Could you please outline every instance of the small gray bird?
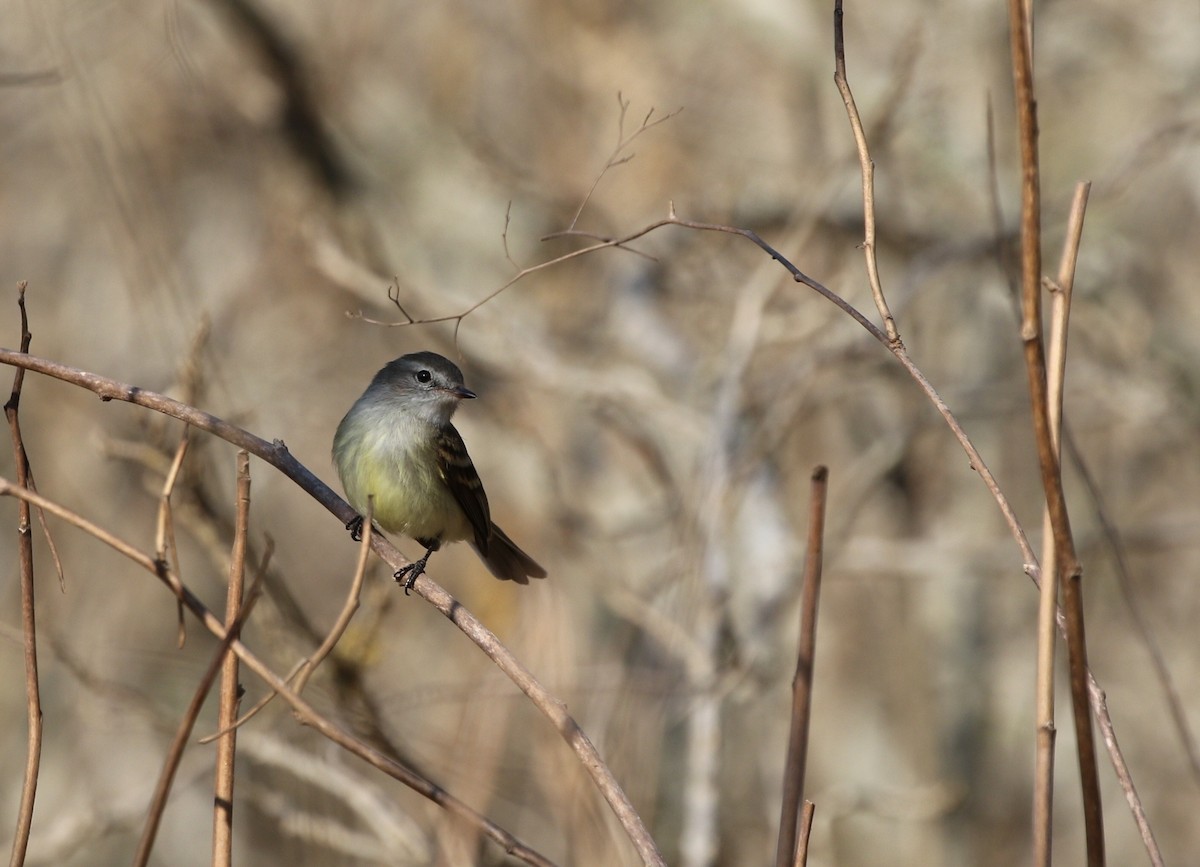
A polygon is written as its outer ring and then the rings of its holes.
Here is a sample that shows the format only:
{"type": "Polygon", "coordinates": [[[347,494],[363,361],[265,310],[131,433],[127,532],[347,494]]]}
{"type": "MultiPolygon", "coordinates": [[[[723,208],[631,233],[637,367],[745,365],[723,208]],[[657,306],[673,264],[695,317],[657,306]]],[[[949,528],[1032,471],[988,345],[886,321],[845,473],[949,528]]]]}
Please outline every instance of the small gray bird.
{"type": "MultiPolygon", "coordinates": [[[[384,366],[338,425],[333,444],[333,458],[349,503],[361,514],[366,514],[369,495],[374,497],[374,520],[384,531],[400,533],[418,541],[426,550],[423,557],[394,574],[397,582],[405,578],[406,593],[424,569],[432,553],[448,542],[468,540],[495,577],[527,585],[529,577],[544,578],[547,572],[523,551],[491,520],[487,496],[462,439],[450,421],[461,400],[477,396],[465,386],[461,371],[453,362],[433,352],[418,352],[400,357],[384,366]]],[[[362,516],[346,525],[356,539],[361,537],[362,516]]]]}

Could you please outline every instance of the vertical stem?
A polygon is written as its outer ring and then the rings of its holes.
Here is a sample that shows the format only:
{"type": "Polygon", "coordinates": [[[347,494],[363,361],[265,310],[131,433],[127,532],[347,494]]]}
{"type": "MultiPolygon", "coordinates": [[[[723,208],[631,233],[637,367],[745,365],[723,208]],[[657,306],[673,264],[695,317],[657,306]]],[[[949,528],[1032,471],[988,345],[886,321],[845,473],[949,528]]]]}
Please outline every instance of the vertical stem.
{"type": "MultiPolygon", "coordinates": [[[[27,713],[27,755],[17,822],[10,858],[11,867],[24,864],[32,823],[40,765],[43,731],[36,640],[35,592],[32,540],[31,510],[28,501],[20,499],[17,531],[20,574],[27,713]]],[[[23,488],[31,488],[30,469],[17,416],[25,369],[17,368],[10,397],[4,408],[12,436],[14,459],[18,485],[23,488]]],[[[18,304],[21,316],[21,353],[27,353],[31,339],[25,304],[25,282],[18,285],[18,304]]]]}
{"type": "Polygon", "coordinates": [[[823,562],[823,538],[828,475],[827,467],[819,466],[812,473],[807,549],[802,583],[801,616],[796,669],[792,685],[793,695],[791,724],[787,749],[779,835],[777,844],[776,867],[792,867],[797,850],[797,826],[804,787],[815,657],[816,621],[823,562]]]}
{"type": "MultiPolygon", "coordinates": [[[[214,791],[214,827],[212,864],[216,867],[230,867],[232,852],[232,831],[235,751],[236,747],[236,723],[240,698],[238,678],[239,668],[237,657],[232,653],[227,653],[222,666],[218,726],[224,732],[218,740],[214,791]]],[[[249,454],[242,449],[237,455],[237,491],[235,532],[228,585],[225,624],[227,629],[233,629],[239,618],[243,595],[245,555],[250,496],[249,454]]]]}
{"type": "MultiPolygon", "coordinates": [[[[1053,785],[1053,767],[1056,733],[1054,717],[1054,665],[1056,641],[1057,580],[1044,580],[1041,585],[1038,626],[1037,689],[1037,713],[1033,841],[1034,867],[1049,867],[1051,860],[1053,785]]],[[[1052,446],[1061,466],[1061,446],[1062,406],[1070,302],[1084,214],[1090,185],[1082,182],[1077,187],[1058,277],[1052,296],[1047,397],[1052,446]]],[[[1057,576],[1057,556],[1049,508],[1043,512],[1043,575],[1057,576]]]]}

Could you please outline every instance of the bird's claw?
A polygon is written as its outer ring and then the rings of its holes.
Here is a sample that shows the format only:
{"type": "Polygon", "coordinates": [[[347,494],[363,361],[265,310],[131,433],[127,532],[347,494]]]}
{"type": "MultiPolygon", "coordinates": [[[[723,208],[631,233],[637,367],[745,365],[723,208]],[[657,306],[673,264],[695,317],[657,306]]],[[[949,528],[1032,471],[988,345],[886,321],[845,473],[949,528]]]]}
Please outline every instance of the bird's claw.
{"type": "Polygon", "coordinates": [[[364,521],[362,516],[355,516],[355,518],[345,524],[346,529],[350,531],[352,540],[357,542],[362,540],[362,532],[364,521]]]}
{"type": "Polygon", "coordinates": [[[416,580],[424,571],[424,559],[409,564],[394,573],[394,578],[397,583],[403,583],[405,595],[409,595],[414,585],[416,580]]]}
{"type": "Polygon", "coordinates": [[[405,596],[409,595],[418,577],[423,574],[430,556],[434,548],[427,548],[425,555],[419,559],[403,567],[394,574],[394,578],[398,584],[403,581],[405,596]]]}

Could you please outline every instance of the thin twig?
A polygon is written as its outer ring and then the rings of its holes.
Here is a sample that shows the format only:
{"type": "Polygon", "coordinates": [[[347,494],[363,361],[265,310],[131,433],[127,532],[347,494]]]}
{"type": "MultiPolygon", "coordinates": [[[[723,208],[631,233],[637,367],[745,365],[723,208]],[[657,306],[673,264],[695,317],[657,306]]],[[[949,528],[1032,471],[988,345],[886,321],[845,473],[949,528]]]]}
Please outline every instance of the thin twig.
{"type": "MultiPolygon", "coordinates": [[[[1049,579],[1041,584],[1037,637],[1035,767],[1033,805],[1033,862],[1036,867],[1050,867],[1053,807],[1053,771],[1055,747],[1054,666],[1056,644],[1057,582],[1049,579]]],[[[1089,185],[1085,183],[1077,186],[1063,251],[1058,281],[1052,293],[1047,392],[1049,420],[1053,448],[1061,466],[1061,434],[1069,315],[1075,268],[1081,238],[1089,185]]],[[[1057,556],[1049,510],[1044,508],[1042,568],[1047,575],[1057,575],[1057,556]]]]}
{"type": "Polygon", "coordinates": [[[864,234],[863,249],[871,291],[889,341],[894,342],[899,340],[897,328],[883,292],[877,264],[874,195],[874,163],[870,155],[862,122],[847,79],[844,46],[842,0],[835,0],[834,21],[835,83],[843,100],[859,154],[863,195],[864,234]]]}
{"type": "MultiPolygon", "coordinates": [[[[1052,858],[1053,774],[1056,734],[1054,701],[1057,598],[1058,581],[1048,580],[1041,584],[1037,636],[1035,763],[1033,802],[1033,862],[1036,867],[1050,867],[1052,858]]],[[[1062,400],[1064,384],[1070,303],[1089,185],[1081,184],[1077,188],[1064,247],[1058,282],[1053,290],[1047,380],[1048,419],[1056,458],[1061,463],[1062,400]]],[[[1043,512],[1043,538],[1042,567],[1046,575],[1057,575],[1057,555],[1050,513],[1047,507],[1043,512]]]]}
{"type": "MultiPolygon", "coordinates": [[[[236,731],[230,727],[237,717],[240,700],[239,665],[236,655],[226,653],[222,666],[219,696],[218,725],[226,730],[217,743],[214,788],[213,867],[230,867],[232,860],[233,796],[235,781],[236,731]]],[[[243,600],[245,565],[248,531],[251,480],[249,468],[249,454],[241,449],[237,454],[236,497],[234,534],[227,590],[225,621],[227,630],[232,631],[239,620],[243,600]]]]}
{"type": "MultiPolygon", "coordinates": [[[[21,608],[27,715],[27,753],[19,809],[10,858],[10,867],[19,867],[24,864],[31,831],[39,775],[43,733],[37,653],[34,569],[30,504],[23,499],[19,505],[17,533],[21,594],[21,608]]],[[[4,407],[11,434],[18,483],[23,489],[30,486],[30,468],[19,422],[19,407],[25,371],[19,368],[15,372],[10,397],[4,407]]],[[[27,353],[31,341],[25,304],[26,283],[18,285],[18,304],[21,316],[21,353],[27,353]]]]}
{"type": "Polygon", "coordinates": [[[1021,332],[1027,369],[1037,451],[1055,548],[1057,571],[1046,576],[1060,582],[1067,629],[1068,663],[1080,776],[1089,867],[1101,867],[1105,862],[1102,805],[1087,684],[1088,670],[1081,581],[1083,572],[1076,551],[1062,484],[1061,470],[1051,427],[1046,362],[1042,331],[1041,298],[1042,293],[1040,187],[1037,114],[1033,80],[1032,25],[1024,0],[1009,0],[1010,37],[1022,170],[1021,254],[1022,310],[1021,332]]]}
{"type": "Polygon", "coordinates": [[[1088,689],[1101,734],[1105,742],[1115,771],[1143,840],[1149,858],[1153,867],[1165,867],[1165,862],[1151,828],[1140,797],[1137,792],[1130,772],[1118,743],[1114,726],[1108,710],[1105,694],[1090,671],[1088,677],[1088,689]]]}
{"type": "Polygon", "coordinates": [[[631,134],[625,135],[625,121],[630,102],[618,91],[617,100],[619,109],[617,139],[616,145],[580,203],[568,226],[568,230],[574,230],[583,212],[595,191],[608,171],[632,160],[635,154],[622,154],[637,138],[650,129],[671,119],[681,112],[682,107],[652,120],[656,109],[650,108],[639,125],[631,134]]]}
{"type": "Polygon", "coordinates": [[[777,867],[791,867],[797,860],[797,828],[801,805],[810,806],[803,798],[811,710],[815,654],[817,614],[823,561],[823,541],[828,483],[828,469],[820,465],[813,471],[810,488],[810,503],[807,548],[802,582],[801,615],[796,668],[792,684],[793,694],[791,722],[785,764],[780,824],[776,860],[777,867]]]}
{"type": "MultiPolygon", "coordinates": [[[[189,427],[184,424],[174,457],[166,475],[160,497],[160,502],[156,527],[156,544],[155,548],[158,559],[163,562],[169,562],[177,573],[182,574],[175,537],[173,515],[171,505],[171,496],[177,481],[189,443],[189,427]]],[[[186,640],[186,624],[182,604],[177,602],[178,633],[177,645],[181,650],[186,640]]]]}
{"type": "Polygon", "coordinates": [[[367,568],[373,531],[371,524],[373,519],[374,496],[369,494],[358,558],[350,587],[344,604],[338,616],[326,637],[316,651],[302,663],[293,685],[297,694],[302,693],[315,668],[329,655],[348,627],[359,606],[359,602],[367,568]]]}
{"type": "MultiPolygon", "coordinates": [[[[341,747],[435,803],[482,833],[514,857],[539,867],[554,867],[553,863],[445,791],[341,729],[294,692],[276,673],[237,638],[231,638],[229,647],[245,665],[281,696],[297,713],[301,721],[341,747]]],[[[17,497],[42,508],[99,540],[156,577],[170,589],[209,632],[222,641],[229,638],[228,631],[218,617],[170,570],[164,570],[154,558],[71,510],[36,493],[21,488],[0,477],[0,495],[17,497]]],[[[434,583],[425,578],[426,585],[434,583]]]]}

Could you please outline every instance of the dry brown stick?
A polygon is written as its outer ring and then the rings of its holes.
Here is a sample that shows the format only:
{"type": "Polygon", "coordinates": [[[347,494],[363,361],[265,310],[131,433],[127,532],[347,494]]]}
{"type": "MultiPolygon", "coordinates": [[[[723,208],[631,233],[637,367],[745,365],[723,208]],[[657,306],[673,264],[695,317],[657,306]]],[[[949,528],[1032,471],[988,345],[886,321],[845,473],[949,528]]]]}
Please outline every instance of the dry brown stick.
{"type": "Polygon", "coordinates": [[[875,238],[876,234],[874,199],[874,164],[869,153],[864,128],[851,90],[847,81],[844,47],[842,0],[835,0],[834,16],[835,58],[835,83],[843,100],[859,154],[863,195],[864,233],[863,249],[871,291],[889,341],[894,342],[899,340],[897,327],[884,295],[878,269],[875,238]]]}
{"type": "Polygon", "coordinates": [[[1107,706],[1106,695],[1089,671],[1088,680],[1088,688],[1100,731],[1110,755],[1118,780],[1122,787],[1147,851],[1148,856],[1153,867],[1165,867],[1165,862],[1153,833],[1130,772],[1118,743],[1115,730],[1107,706]]]}
{"type": "Polygon", "coordinates": [[[554,867],[553,863],[442,789],[344,731],[295,693],[279,676],[236,637],[230,637],[223,623],[172,571],[163,569],[155,559],[73,511],[34,492],[19,487],[0,477],[0,495],[17,497],[45,510],[94,537],[155,576],[171,590],[208,631],[222,641],[229,639],[229,647],[245,665],[281,696],[296,712],[301,722],[377,769],[399,781],[454,815],[498,844],[510,855],[538,867],[554,867]]]}
{"type": "Polygon", "coordinates": [[[1021,248],[1021,332],[1027,369],[1037,451],[1054,543],[1057,569],[1052,577],[1060,582],[1067,629],[1068,666],[1080,773],[1088,867],[1101,867],[1105,863],[1103,817],[1087,681],[1088,671],[1081,582],[1082,570],[1076,552],[1062,485],[1061,470],[1051,428],[1045,353],[1042,333],[1041,294],[1042,290],[1040,188],[1037,115],[1033,81],[1032,24],[1023,0],[1009,0],[1010,38],[1022,171],[1021,248]]]}
{"type": "MultiPolygon", "coordinates": [[[[1056,616],[1058,611],[1057,580],[1042,581],[1040,592],[1037,639],[1035,766],[1033,802],[1033,864],[1037,867],[1049,867],[1052,858],[1053,772],[1056,736],[1054,698],[1054,663],[1057,637],[1056,616]]],[[[1058,280],[1053,289],[1047,388],[1050,430],[1055,453],[1061,464],[1062,399],[1065,378],[1065,369],[1070,303],[1088,193],[1090,185],[1085,183],[1077,186],[1064,246],[1058,280]]],[[[1057,558],[1049,510],[1044,508],[1042,568],[1047,575],[1057,575],[1057,558]]]]}
{"type": "Polygon", "coordinates": [[[803,798],[814,672],[817,613],[823,561],[823,539],[828,482],[828,469],[819,465],[812,473],[807,547],[802,582],[800,630],[798,644],[797,663],[792,685],[793,696],[791,721],[784,769],[784,784],[781,802],[781,814],[776,859],[776,867],[792,867],[797,851],[797,827],[803,798]]]}
{"type": "MultiPolygon", "coordinates": [[[[43,733],[37,653],[35,593],[31,517],[29,501],[21,500],[19,507],[17,533],[21,594],[21,605],[27,715],[27,753],[19,809],[10,858],[10,867],[18,867],[24,863],[31,831],[39,774],[43,733]]],[[[4,407],[11,433],[18,484],[25,489],[30,485],[29,461],[24,445],[19,420],[19,405],[25,372],[19,367],[15,372],[10,397],[4,407]]],[[[18,304],[21,316],[21,352],[27,353],[31,341],[25,304],[25,282],[18,285],[18,304]]]]}
{"type": "Polygon", "coordinates": [[[803,806],[800,832],[797,844],[796,852],[792,867],[806,867],[812,826],[815,810],[815,803],[806,800],[803,806]]]}
{"type": "MultiPolygon", "coordinates": [[[[1037,634],[1035,761],[1033,801],[1033,864],[1037,867],[1049,867],[1052,859],[1053,777],[1056,734],[1054,699],[1054,663],[1057,637],[1056,616],[1058,611],[1057,580],[1041,582],[1037,634]]],[[[1088,186],[1078,187],[1064,246],[1060,280],[1052,297],[1052,308],[1047,386],[1049,419],[1053,447],[1061,465],[1061,420],[1070,299],[1083,222],[1088,186]]],[[[1041,564],[1046,575],[1057,575],[1057,559],[1049,508],[1043,510],[1043,547],[1041,564]]]]}
{"type": "Polygon", "coordinates": [[[240,635],[241,630],[261,595],[261,583],[266,573],[273,549],[270,541],[244,604],[238,613],[237,619],[220,642],[205,673],[202,677],[179,724],[164,761],[147,814],[147,818],[132,867],[145,867],[148,863],[175,776],[189,739],[207,696],[221,669],[231,642],[240,635]]]}
{"type": "MultiPolygon", "coordinates": [[[[232,860],[233,796],[235,781],[236,731],[232,726],[237,717],[240,700],[239,669],[238,659],[234,654],[226,653],[222,665],[219,695],[218,725],[224,732],[217,742],[214,788],[213,867],[230,867],[232,860]]],[[[248,452],[239,449],[237,457],[235,523],[228,583],[225,617],[226,629],[232,631],[239,620],[243,598],[251,483],[248,452]]]]}
{"type": "MultiPolygon", "coordinates": [[[[527,696],[569,744],[622,825],[645,864],[664,864],[651,835],[597,750],[565,708],[472,613],[427,576],[421,576],[414,589],[466,634],[527,696]]],[[[121,400],[172,416],[217,436],[265,460],[286,475],[345,524],[357,516],[351,507],[291,455],[282,441],[270,443],[215,416],[162,395],[54,362],[0,347],[0,362],[29,369],[92,390],[103,400],[121,400]]],[[[372,549],[395,570],[410,562],[385,537],[375,536],[372,549]]]]}

